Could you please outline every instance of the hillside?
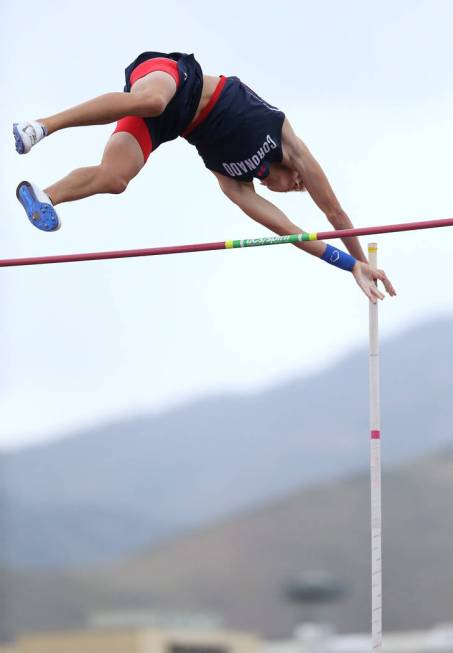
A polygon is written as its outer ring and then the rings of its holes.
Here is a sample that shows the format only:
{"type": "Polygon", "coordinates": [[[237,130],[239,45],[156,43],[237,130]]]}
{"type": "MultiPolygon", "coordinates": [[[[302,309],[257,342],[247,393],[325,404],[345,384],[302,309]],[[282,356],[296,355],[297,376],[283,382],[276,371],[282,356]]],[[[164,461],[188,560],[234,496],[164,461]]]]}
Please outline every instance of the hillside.
{"type": "MultiPolygon", "coordinates": [[[[368,354],[364,349],[350,355],[332,367],[306,379],[296,379],[252,395],[211,397],[157,414],[99,426],[43,446],[26,449],[0,456],[5,493],[0,504],[0,519],[5,524],[0,541],[0,562],[21,567],[62,568],[111,560],[175,534],[272,499],[291,490],[368,467],[368,354]]],[[[444,319],[419,325],[382,343],[382,409],[385,440],[384,459],[388,463],[394,463],[453,442],[453,405],[451,401],[453,346],[453,319],[444,319]]]]}
{"type": "MultiPolygon", "coordinates": [[[[217,613],[232,627],[256,631],[268,637],[288,636],[297,622],[313,615],[306,610],[289,605],[284,595],[288,580],[312,570],[325,570],[344,581],[349,591],[345,600],[331,605],[322,616],[335,623],[340,631],[365,631],[369,629],[370,596],[369,541],[369,484],[367,476],[356,476],[344,480],[298,491],[278,500],[154,547],[130,559],[98,569],[63,575],[16,575],[10,582],[9,627],[15,630],[83,626],[93,612],[112,609],[173,610],[217,613]]],[[[384,617],[386,630],[423,628],[453,618],[453,549],[451,545],[453,529],[453,448],[411,464],[384,473],[384,617]]]]}

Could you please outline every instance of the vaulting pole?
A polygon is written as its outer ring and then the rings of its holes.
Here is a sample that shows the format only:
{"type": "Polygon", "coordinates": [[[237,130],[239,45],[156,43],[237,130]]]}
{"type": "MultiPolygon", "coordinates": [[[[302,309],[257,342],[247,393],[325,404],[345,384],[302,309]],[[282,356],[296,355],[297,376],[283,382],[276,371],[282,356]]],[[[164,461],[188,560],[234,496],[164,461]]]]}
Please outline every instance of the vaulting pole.
{"type": "MultiPolygon", "coordinates": [[[[369,306],[369,404],[370,426],[370,475],[371,497],[371,577],[372,611],[371,627],[372,631],[372,653],[380,653],[382,649],[382,526],[381,503],[381,463],[380,392],[379,353],[378,311],[378,302],[373,303],[370,299],[369,306]]],[[[369,243],[368,248],[368,258],[371,265],[377,268],[377,243],[369,243]]]]}
{"type": "Polygon", "coordinates": [[[362,228],[349,229],[312,233],[306,233],[283,236],[267,237],[253,239],[221,241],[208,243],[126,250],[47,256],[19,258],[0,259],[0,267],[7,267],[100,260],[175,254],[262,246],[284,244],[297,244],[303,242],[379,234],[453,226],[453,218],[362,228]]]}

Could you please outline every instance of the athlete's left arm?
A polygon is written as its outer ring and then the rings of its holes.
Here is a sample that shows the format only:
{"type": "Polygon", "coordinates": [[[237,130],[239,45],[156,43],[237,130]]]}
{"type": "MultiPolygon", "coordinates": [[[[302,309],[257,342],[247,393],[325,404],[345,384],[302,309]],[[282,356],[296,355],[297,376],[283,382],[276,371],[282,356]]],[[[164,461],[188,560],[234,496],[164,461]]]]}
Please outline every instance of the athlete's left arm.
{"type": "MultiPolygon", "coordinates": [[[[282,134],[283,163],[289,167],[298,171],[308,192],[317,205],[324,213],[335,229],[345,229],[352,228],[353,224],[341,206],[324,172],[305,144],[295,134],[288,120],[286,118],[283,125],[282,134]]],[[[359,241],[356,237],[342,239],[349,251],[356,259],[366,262],[367,260],[359,241]]]]}

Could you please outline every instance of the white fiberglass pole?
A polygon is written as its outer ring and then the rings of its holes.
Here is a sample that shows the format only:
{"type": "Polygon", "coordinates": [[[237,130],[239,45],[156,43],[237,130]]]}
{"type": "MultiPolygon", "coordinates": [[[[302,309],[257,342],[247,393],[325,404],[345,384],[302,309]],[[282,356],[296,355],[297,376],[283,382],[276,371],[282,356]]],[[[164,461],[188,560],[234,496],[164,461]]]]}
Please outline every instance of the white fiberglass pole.
{"type": "MultiPolygon", "coordinates": [[[[370,451],[371,514],[371,553],[372,609],[372,649],[373,653],[382,651],[382,526],[381,503],[381,472],[380,403],[379,352],[378,314],[378,304],[369,301],[369,395],[370,429],[371,440],[370,451]]],[[[369,243],[368,248],[369,262],[373,267],[377,267],[377,243],[369,243]]]]}

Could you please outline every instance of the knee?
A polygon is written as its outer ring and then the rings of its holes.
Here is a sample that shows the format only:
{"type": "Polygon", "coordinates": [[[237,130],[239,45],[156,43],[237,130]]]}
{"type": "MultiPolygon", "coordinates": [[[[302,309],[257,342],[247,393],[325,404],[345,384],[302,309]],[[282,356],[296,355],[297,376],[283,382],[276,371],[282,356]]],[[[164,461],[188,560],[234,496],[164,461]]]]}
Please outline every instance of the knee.
{"type": "Polygon", "coordinates": [[[107,166],[99,165],[99,172],[98,172],[103,190],[103,192],[113,194],[119,194],[125,191],[130,180],[124,175],[107,166]]]}
{"type": "Polygon", "coordinates": [[[156,117],[160,115],[164,112],[167,105],[167,101],[165,97],[155,93],[138,93],[135,95],[140,106],[140,113],[142,117],[156,117]]]}

